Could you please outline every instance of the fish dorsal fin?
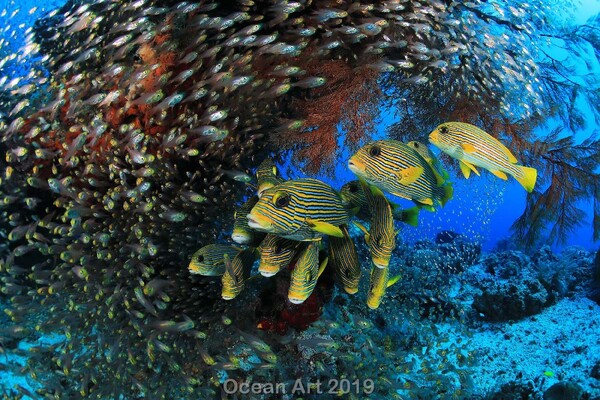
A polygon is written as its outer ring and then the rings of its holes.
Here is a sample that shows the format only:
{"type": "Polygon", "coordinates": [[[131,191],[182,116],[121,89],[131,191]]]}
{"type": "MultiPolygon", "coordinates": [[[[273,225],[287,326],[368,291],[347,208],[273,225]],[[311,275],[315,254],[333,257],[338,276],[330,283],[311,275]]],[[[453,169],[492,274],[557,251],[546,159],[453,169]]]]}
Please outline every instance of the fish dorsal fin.
{"type": "Polygon", "coordinates": [[[472,145],[467,143],[463,143],[460,145],[464,152],[467,153],[471,154],[476,152],[476,148],[472,145]]]}
{"type": "Polygon", "coordinates": [[[506,180],[508,179],[508,177],[504,172],[497,170],[490,170],[491,173],[501,179],[506,180]]]}
{"type": "Polygon", "coordinates": [[[398,170],[395,173],[398,179],[400,184],[407,186],[415,182],[423,174],[424,168],[412,166],[407,168],[398,170]]]}
{"type": "Polygon", "coordinates": [[[340,228],[329,223],[322,221],[313,220],[307,217],[306,221],[310,228],[315,231],[331,236],[337,237],[339,238],[343,238],[343,233],[340,228]]]}
{"type": "Polygon", "coordinates": [[[319,278],[325,269],[328,263],[328,258],[330,257],[326,257],[322,262],[320,265],[318,273],[317,279],[319,278]]]}
{"type": "Polygon", "coordinates": [[[387,286],[388,288],[394,284],[399,280],[401,276],[399,274],[388,280],[387,286]]]}

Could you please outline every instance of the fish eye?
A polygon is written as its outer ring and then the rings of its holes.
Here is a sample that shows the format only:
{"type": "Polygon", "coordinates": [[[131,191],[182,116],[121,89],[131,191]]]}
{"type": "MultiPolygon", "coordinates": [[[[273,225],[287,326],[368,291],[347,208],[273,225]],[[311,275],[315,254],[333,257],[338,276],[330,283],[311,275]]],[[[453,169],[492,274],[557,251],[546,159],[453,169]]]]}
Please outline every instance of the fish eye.
{"type": "Polygon", "coordinates": [[[349,190],[351,193],[355,193],[358,192],[358,185],[355,183],[351,183],[349,186],[349,190]]]}
{"type": "Polygon", "coordinates": [[[204,257],[203,255],[199,255],[197,258],[198,262],[202,262],[204,261],[204,257]]]}
{"type": "Polygon", "coordinates": [[[379,155],[380,155],[381,151],[379,146],[378,146],[375,145],[370,148],[369,153],[371,156],[375,157],[379,155]]]}
{"type": "Polygon", "coordinates": [[[275,249],[275,253],[277,254],[281,254],[283,250],[283,246],[282,248],[281,244],[277,244],[275,249]]]}
{"type": "Polygon", "coordinates": [[[277,196],[274,202],[276,207],[281,208],[285,207],[289,204],[290,200],[289,195],[285,193],[282,193],[278,196],[277,196]]]}
{"type": "Polygon", "coordinates": [[[446,126],[441,126],[443,127],[440,127],[439,131],[441,132],[439,133],[446,134],[448,133],[448,128],[446,126]]]}
{"type": "Polygon", "coordinates": [[[415,148],[419,148],[419,144],[416,142],[414,142],[413,145],[415,148]]]}

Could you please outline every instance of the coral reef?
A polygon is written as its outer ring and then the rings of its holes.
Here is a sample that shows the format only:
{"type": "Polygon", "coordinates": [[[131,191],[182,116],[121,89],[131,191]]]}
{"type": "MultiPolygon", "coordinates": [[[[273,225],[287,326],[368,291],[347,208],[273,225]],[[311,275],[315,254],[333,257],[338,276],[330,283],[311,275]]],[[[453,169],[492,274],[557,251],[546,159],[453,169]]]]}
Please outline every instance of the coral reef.
{"type": "Polygon", "coordinates": [[[584,394],[584,392],[580,385],[576,383],[570,382],[560,382],[553,385],[544,392],[543,399],[546,400],[579,400],[588,399],[589,395],[584,394]]]}
{"type": "Polygon", "coordinates": [[[558,299],[573,294],[575,290],[582,290],[590,279],[592,260],[590,253],[582,249],[574,247],[567,249],[557,257],[548,246],[544,246],[530,257],[519,251],[505,251],[486,255],[480,259],[481,270],[475,273],[471,270],[467,279],[480,290],[473,297],[473,308],[485,319],[491,321],[503,321],[514,320],[539,313],[543,308],[555,303],[558,299]]]}

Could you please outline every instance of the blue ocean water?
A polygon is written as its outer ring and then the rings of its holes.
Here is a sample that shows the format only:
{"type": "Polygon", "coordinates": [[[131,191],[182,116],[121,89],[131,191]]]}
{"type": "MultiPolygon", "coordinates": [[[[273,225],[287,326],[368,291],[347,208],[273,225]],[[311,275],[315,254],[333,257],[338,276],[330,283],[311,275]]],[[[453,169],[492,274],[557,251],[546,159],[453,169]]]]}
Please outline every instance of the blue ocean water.
{"type": "MultiPolygon", "coordinates": [[[[521,390],[539,394],[554,384],[574,381],[585,388],[587,398],[598,398],[600,391],[597,355],[600,351],[598,338],[599,309],[597,304],[582,294],[598,260],[593,257],[599,243],[592,240],[592,202],[582,205],[588,212],[578,229],[561,245],[554,244],[527,256],[518,252],[488,253],[511,234],[510,227],[524,209],[526,192],[515,180],[503,181],[485,172],[468,180],[450,171],[455,187],[454,200],[436,213],[421,212],[419,227],[402,227],[398,254],[393,265],[394,271],[400,271],[406,283],[396,284],[379,311],[370,313],[363,305],[366,282],[362,282],[360,299],[339,295],[323,307],[323,317],[303,333],[275,338],[264,333],[258,341],[246,338],[238,344],[239,332],[227,330],[227,317],[209,323],[207,346],[201,350],[216,353],[228,344],[226,355],[213,361],[219,368],[210,381],[223,383],[236,376],[230,363],[263,379],[259,368],[268,366],[263,340],[272,346],[287,374],[268,378],[290,385],[291,376],[319,376],[331,388],[331,381],[349,373],[340,366],[347,362],[363,374],[357,384],[367,388],[374,381],[379,389],[390,384],[398,398],[485,398],[502,383],[521,377],[528,379],[521,390]],[[459,279],[440,273],[439,269],[453,269],[452,253],[458,248],[466,254],[474,247],[471,242],[482,244],[483,257],[459,279]],[[438,370],[438,385],[463,388],[465,393],[457,392],[432,397],[423,389],[432,376],[413,379],[421,371],[438,370]],[[519,308],[501,290],[494,292],[491,287],[519,287],[533,286],[532,293],[525,293],[519,308]],[[441,230],[462,233],[470,242],[433,243],[441,230]],[[458,304],[475,304],[468,315],[447,305],[454,301],[458,304]],[[377,365],[377,360],[393,360],[378,367],[387,369],[378,375],[363,364],[377,365]],[[483,320],[467,328],[459,324],[474,315],[483,320]],[[452,315],[451,323],[435,320],[437,312],[452,315]],[[407,303],[422,301],[412,316],[407,303]],[[477,349],[481,361],[475,362],[470,349],[477,349]],[[502,310],[515,306],[517,318],[502,310]],[[423,266],[407,273],[405,267],[423,266]],[[419,318],[430,313],[434,316],[431,320],[419,318]],[[349,358],[355,352],[363,361],[349,358]],[[444,266],[432,268],[431,263],[444,266]]],[[[5,357],[6,365],[0,365],[0,392],[7,398],[21,398],[25,391],[11,391],[15,384],[33,391],[40,388],[38,381],[7,366],[26,365],[26,354],[35,346],[55,346],[66,354],[66,337],[72,333],[59,330],[56,336],[28,336],[16,346],[3,338],[12,323],[6,318],[0,337],[0,364],[5,357]]],[[[10,22],[14,29],[6,29],[11,44],[2,46],[2,51],[16,51],[24,41],[26,29],[39,17],[63,2],[12,2],[5,4],[0,0],[0,9],[21,9],[10,22]]],[[[101,352],[120,354],[124,370],[135,364],[131,386],[135,385],[150,398],[166,394],[162,380],[155,388],[142,367],[128,356],[126,346],[109,343],[121,339],[100,337],[101,352]]],[[[338,140],[342,150],[336,159],[334,174],[312,175],[337,189],[355,177],[346,167],[353,150],[344,147],[344,133],[340,130],[338,140]]],[[[371,139],[386,138],[388,127],[400,120],[389,110],[383,109],[371,139]]],[[[59,381],[90,379],[90,374],[71,379],[64,361],[70,359],[55,355],[61,362],[51,367],[60,379],[47,379],[54,385],[59,381]]],[[[600,0],[581,3],[575,19],[580,24],[600,11],[600,0]]],[[[10,59],[0,73],[12,79],[28,71],[27,65],[10,59]]],[[[280,168],[288,179],[308,176],[288,156],[280,168]]],[[[585,128],[574,133],[581,139],[598,130],[591,110],[587,110],[585,128]]],[[[165,334],[143,342],[143,352],[150,353],[173,337],[165,334]]],[[[297,392],[292,396],[266,396],[260,391],[255,395],[244,393],[237,398],[296,398],[303,393],[297,392]]],[[[212,392],[208,388],[202,398],[233,398],[226,389],[212,392]]],[[[76,373],[78,361],[94,341],[79,348],[72,362],[76,373]]],[[[541,135],[562,123],[555,119],[539,130],[541,135]]],[[[166,297],[158,299],[141,313],[167,303],[166,297]]],[[[228,310],[229,314],[244,320],[246,311],[228,310]]],[[[335,398],[335,393],[313,395],[305,398],[335,398]]],[[[363,240],[359,232],[353,228],[350,233],[357,242],[363,240]]],[[[95,398],[129,398],[124,395],[100,395],[95,398]]],[[[200,367],[190,375],[195,378],[208,370],[200,367]]],[[[343,398],[387,398],[366,395],[364,390],[360,396],[343,398]]],[[[408,207],[412,204],[390,196],[393,201],[408,207]]],[[[176,364],[169,367],[174,371],[181,367],[176,364]]],[[[547,398],[568,398],[549,394],[547,398]]],[[[11,308],[1,302],[0,308],[11,308]]]]}

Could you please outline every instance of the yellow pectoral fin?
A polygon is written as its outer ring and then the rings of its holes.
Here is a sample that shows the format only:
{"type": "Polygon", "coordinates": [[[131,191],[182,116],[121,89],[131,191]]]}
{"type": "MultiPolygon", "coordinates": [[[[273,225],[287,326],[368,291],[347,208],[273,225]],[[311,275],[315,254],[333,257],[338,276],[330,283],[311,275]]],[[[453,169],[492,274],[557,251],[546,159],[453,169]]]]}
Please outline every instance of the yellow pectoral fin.
{"type": "Polygon", "coordinates": [[[425,199],[419,200],[420,203],[431,206],[433,205],[433,200],[431,198],[427,198],[425,199]]]}
{"type": "Polygon", "coordinates": [[[472,145],[470,144],[464,143],[460,145],[464,152],[467,153],[474,153],[476,152],[476,148],[472,145]]]}
{"type": "Polygon", "coordinates": [[[340,228],[326,222],[313,220],[309,218],[307,220],[308,225],[314,230],[321,233],[331,236],[342,238],[344,237],[343,233],[340,228]]]}
{"type": "Polygon", "coordinates": [[[469,167],[464,163],[461,160],[459,164],[461,171],[466,179],[468,179],[470,176],[471,171],[469,167]]]}
{"type": "Polygon", "coordinates": [[[388,280],[387,286],[388,288],[394,284],[399,280],[401,276],[400,275],[396,275],[396,276],[388,280]]]}
{"type": "Polygon", "coordinates": [[[422,167],[407,167],[409,168],[399,170],[395,173],[398,178],[400,183],[404,185],[409,185],[415,182],[422,174],[424,170],[422,167]]]}
{"type": "Polygon", "coordinates": [[[471,173],[465,174],[465,173],[464,167],[472,171],[477,175],[479,176],[480,174],[478,170],[476,169],[474,165],[464,160],[460,160],[460,162],[461,170],[467,179],[470,174],[471,173]]]}
{"type": "Polygon", "coordinates": [[[490,170],[490,172],[501,179],[506,180],[508,179],[507,175],[503,172],[498,170],[490,170]]]}
{"type": "Polygon", "coordinates": [[[328,263],[328,257],[326,257],[321,264],[318,273],[318,277],[320,277],[326,267],[328,263]]]}

